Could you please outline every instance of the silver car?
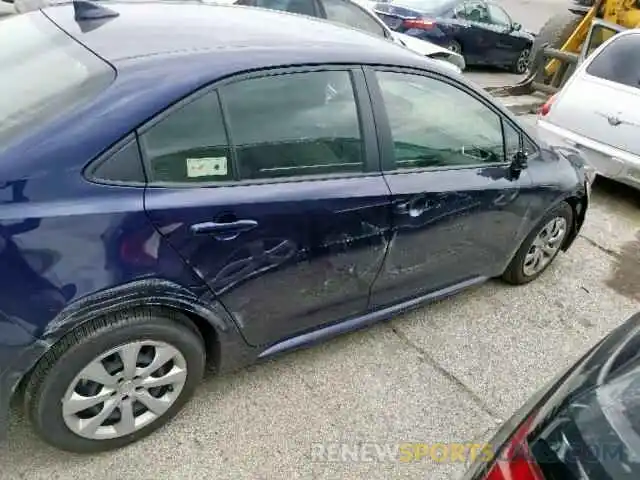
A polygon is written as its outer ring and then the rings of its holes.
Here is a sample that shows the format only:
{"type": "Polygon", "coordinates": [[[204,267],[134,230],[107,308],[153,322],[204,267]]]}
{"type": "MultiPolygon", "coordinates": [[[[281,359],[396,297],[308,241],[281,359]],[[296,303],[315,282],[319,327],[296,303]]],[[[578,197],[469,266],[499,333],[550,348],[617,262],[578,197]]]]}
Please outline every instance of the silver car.
{"type": "Polygon", "coordinates": [[[595,39],[609,38],[594,50],[593,43],[586,42],[591,47],[583,51],[581,64],[565,86],[542,107],[537,122],[538,135],[549,144],[578,150],[587,160],[598,174],[640,189],[640,29],[627,30],[617,33],[618,28],[597,21],[591,31],[590,38],[595,39]]]}

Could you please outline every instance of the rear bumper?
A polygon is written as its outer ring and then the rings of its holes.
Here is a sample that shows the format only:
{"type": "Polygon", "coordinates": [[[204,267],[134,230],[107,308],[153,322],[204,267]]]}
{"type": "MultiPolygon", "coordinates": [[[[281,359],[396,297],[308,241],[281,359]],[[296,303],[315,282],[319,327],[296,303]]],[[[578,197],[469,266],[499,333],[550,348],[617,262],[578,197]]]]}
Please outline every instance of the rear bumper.
{"type": "Polygon", "coordinates": [[[572,148],[578,151],[595,170],[600,175],[626,184],[640,190],[640,157],[611,146],[582,136],[538,118],[537,125],[537,133],[540,138],[551,146],[558,146],[572,148]]]}

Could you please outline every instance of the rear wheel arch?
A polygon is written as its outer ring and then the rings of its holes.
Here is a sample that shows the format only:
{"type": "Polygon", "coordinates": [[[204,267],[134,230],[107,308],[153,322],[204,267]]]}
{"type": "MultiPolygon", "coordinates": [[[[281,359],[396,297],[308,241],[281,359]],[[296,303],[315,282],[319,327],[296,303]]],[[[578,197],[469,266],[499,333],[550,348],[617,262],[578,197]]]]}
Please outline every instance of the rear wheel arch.
{"type": "MultiPolygon", "coordinates": [[[[192,395],[202,377],[206,358],[205,341],[197,327],[181,313],[164,308],[143,306],[132,310],[121,310],[106,315],[94,317],[69,331],[40,358],[28,378],[24,381],[25,389],[23,401],[25,412],[40,436],[53,446],[74,452],[87,453],[121,447],[142,438],[163,425],[179,412],[192,395]],[[59,408],[59,402],[65,390],[73,384],[77,366],[84,366],[88,358],[92,362],[117,345],[128,345],[132,338],[136,341],[166,342],[182,360],[189,373],[165,412],[159,413],[152,423],[138,427],[129,433],[123,433],[109,439],[87,438],[71,428],[59,408]]],[[[125,392],[123,397],[126,401],[131,392],[125,392]]],[[[117,391],[111,394],[116,401],[117,391]]]]}
{"type": "Polygon", "coordinates": [[[207,361],[213,367],[217,367],[221,361],[220,343],[225,336],[237,335],[235,324],[222,305],[213,299],[209,304],[201,300],[192,292],[186,288],[169,281],[161,280],[147,279],[133,282],[81,298],[70,304],[51,322],[40,336],[42,341],[48,345],[47,351],[71,332],[93,320],[124,312],[134,312],[142,308],[151,309],[173,313],[172,318],[192,328],[203,338],[207,353],[207,361]]]}
{"type": "Polygon", "coordinates": [[[136,301],[105,309],[100,314],[90,315],[83,318],[68,318],[56,332],[56,334],[49,334],[47,340],[38,342],[40,344],[46,344],[47,348],[41,348],[38,356],[28,370],[17,380],[16,385],[12,393],[12,397],[19,397],[23,395],[27,384],[43,358],[49,352],[71,335],[91,322],[100,321],[104,318],[120,314],[129,314],[133,315],[137,312],[144,309],[150,312],[155,312],[169,316],[175,321],[189,328],[201,338],[205,347],[207,363],[210,369],[216,370],[221,363],[221,356],[220,331],[204,316],[173,304],[164,304],[155,302],[136,301]]]}

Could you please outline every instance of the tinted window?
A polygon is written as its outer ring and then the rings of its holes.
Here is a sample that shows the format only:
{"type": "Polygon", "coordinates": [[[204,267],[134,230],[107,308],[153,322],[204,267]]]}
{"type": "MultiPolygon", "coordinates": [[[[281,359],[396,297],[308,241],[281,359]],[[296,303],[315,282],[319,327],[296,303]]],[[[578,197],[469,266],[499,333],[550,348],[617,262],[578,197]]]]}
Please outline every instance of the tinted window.
{"type": "Polygon", "coordinates": [[[588,74],[614,82],[637,88],[640,88],[640,35],[633,35],[622,36],[617,38],[595,57],[586,70],[588,74]]]}
{"type": "Polygon", "coordinates": [[[385,36],[385,29],[367,12],[355,5],[342,0],[323,0],[324,7],[328,20],[338,23],[340,23],[381,36],[385,36]]]}
{"type": "Polygon", "coordinates": [[[301,175],[355,172],[363,170],[363,147],[360,132],[358,114],[350,74],[344,71],[324,71],[270,76],[250,79],[222,87],[220,91],[226,110],[239,173],[242,179],[274,178],[301,175]]]}
{"type": "Polygon", "coordinates": [[[473,165],[505,161],[501,119],[495,112],[474,97],[454,86],[437,80],[418,75],[390,72],[378,72],[377,74],[392,132],[397,168],[412,168],[473,165]]]}
{"type": "Polygon", "coordinates": [[[39,12],[28,13],[3,19],[0,24],[0,72],[0,150],[12,139],[20,136],[46,122],[63,111],[83,102],[94,96],[109,85],[115,77],[113,70],[105,63],[67,35],[39,12]]]}
{"type": "Polygon", "coordinates": [[[623,480],[640,478],[640,464],[638,460],[640,453],[640,376],[637,366],[626,373],[593,389],[589,390],[571,401],[551,419],[533,443],[532,452],[546,478],[573,480],[592,479],[623,480]]]}
{"type": "Polygon", "coordinates": [[[141,144],[150,168],[151,181],[159,182],[186,182],[221,181],[233,179],[233,173],[230,167],[228,146],[217,94],[212,92],[191,102],[171,113],[140,136],[141,144]]]}
{"type": "Polygon", "coordinates": [[[87,174],[89,178],[101,181],[134,184],[145,182],[145,178],[137,142],[132,137],[124,145],[117,148],[110,152],[96,164],[91,166],[88,170],[87,174]]]}

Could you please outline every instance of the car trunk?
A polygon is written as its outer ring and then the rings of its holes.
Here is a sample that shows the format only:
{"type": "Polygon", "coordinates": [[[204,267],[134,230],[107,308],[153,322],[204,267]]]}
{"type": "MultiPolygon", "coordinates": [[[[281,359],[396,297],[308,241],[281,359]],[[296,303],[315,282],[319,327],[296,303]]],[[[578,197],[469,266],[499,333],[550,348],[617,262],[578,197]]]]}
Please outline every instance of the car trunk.
{"type": "Polygon", "coordinates": [[[424,13],[418,10],[402,6],[398,6],[387,3],[379,3],[375,5],[374,9],[376,13],[387,26],[393,30],[402,30],[403,22],[408,19],[414,19],[423,17],[424,13]]]}
{"type": "Polygon", "coordinates": [[[546,120],[553,124],[571,131],[582,136],[636,155],[640,157],[640,89],[630,87],[591,76],[587,75],[575,79],[561,92],[551,108],[546,120]]]}

